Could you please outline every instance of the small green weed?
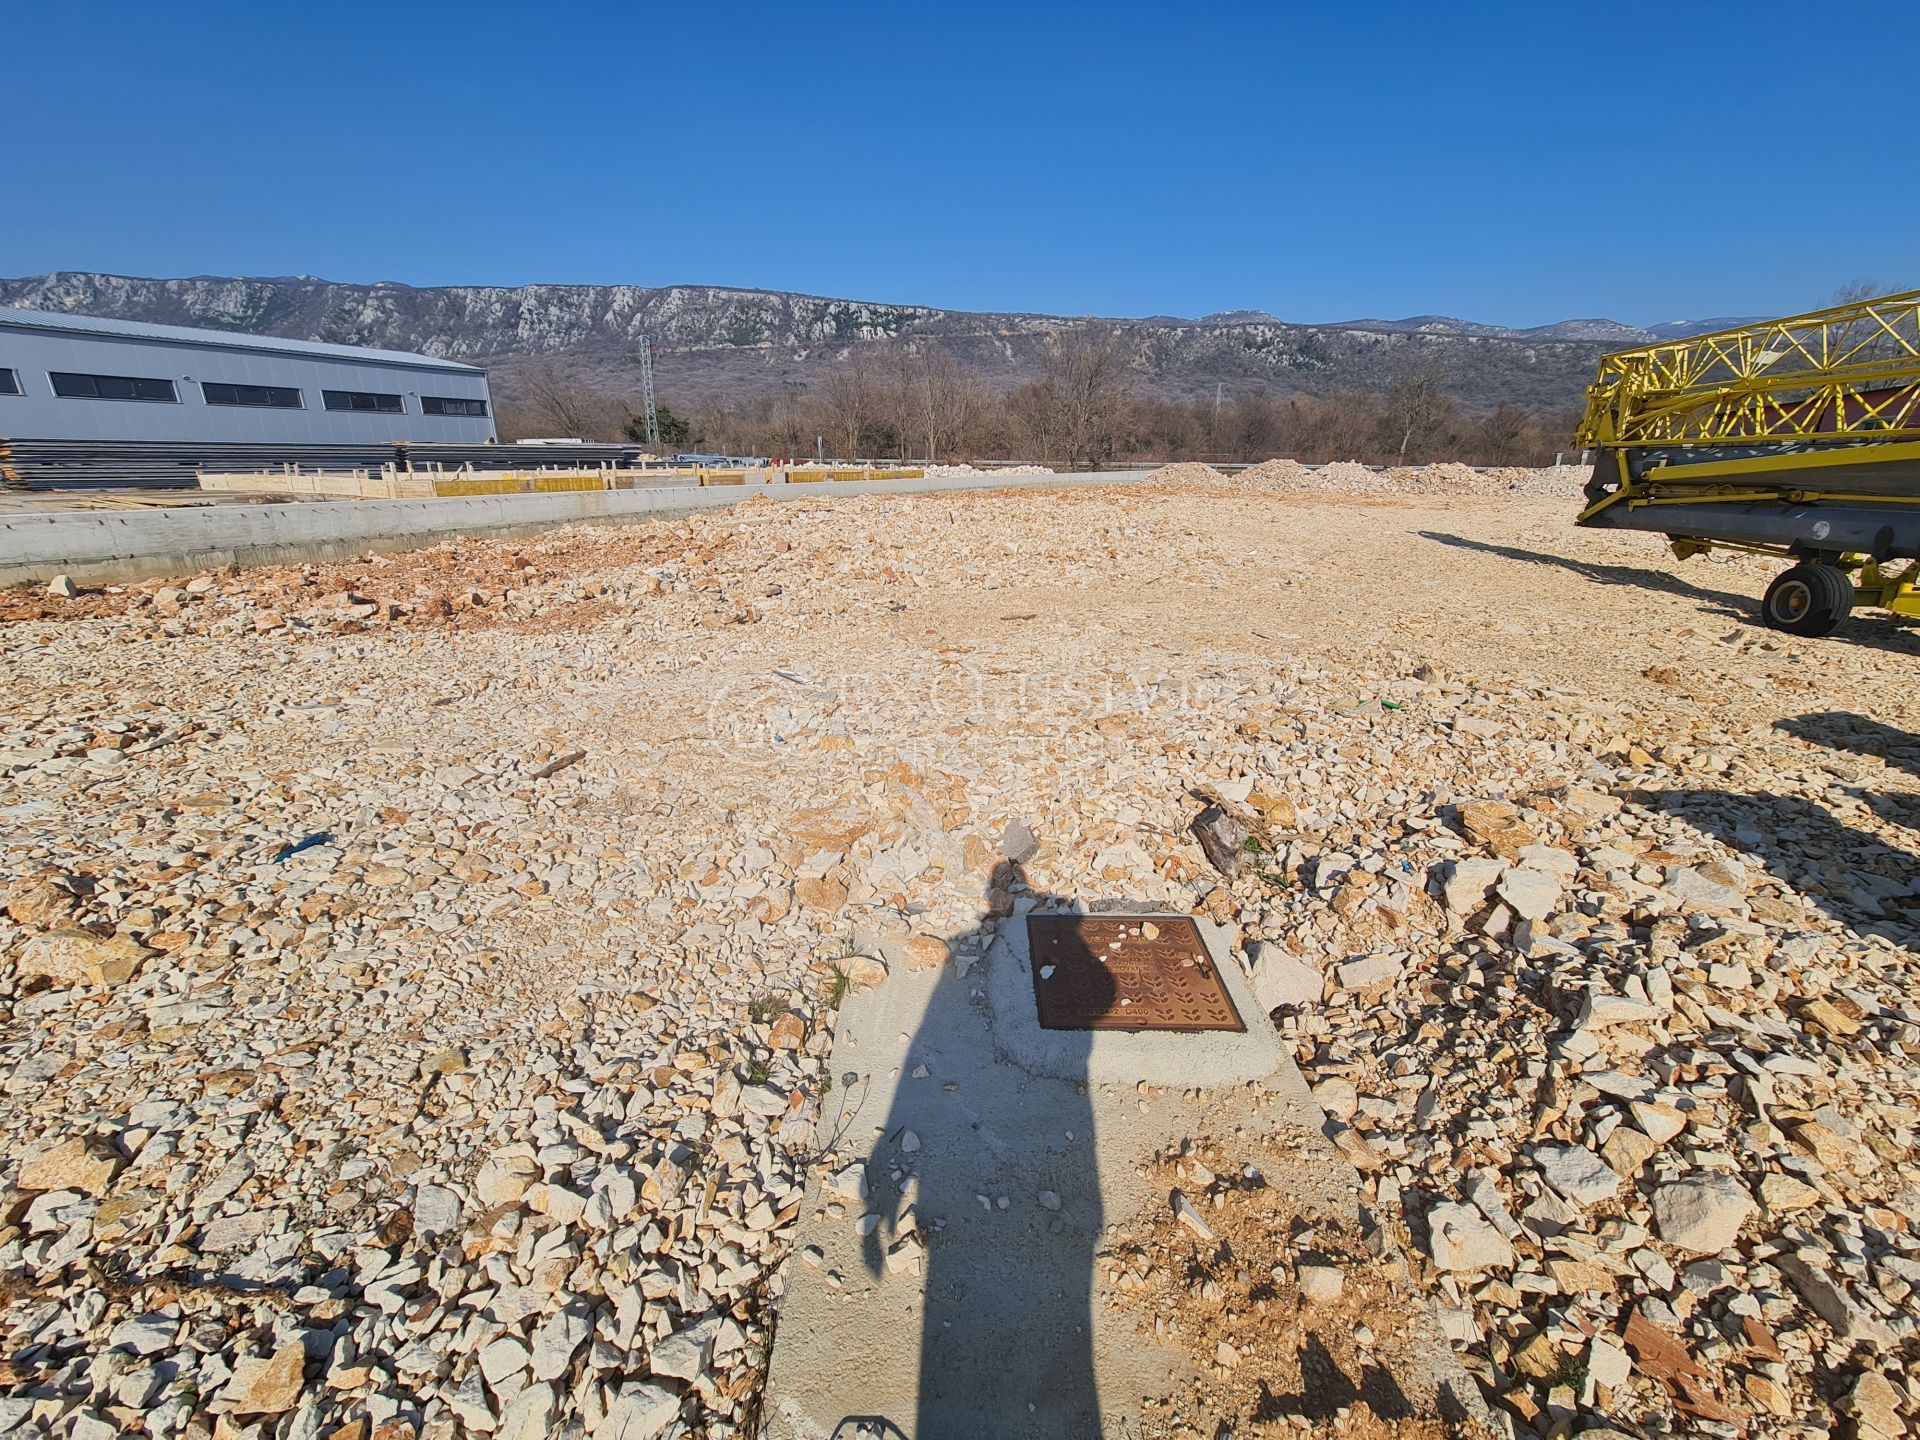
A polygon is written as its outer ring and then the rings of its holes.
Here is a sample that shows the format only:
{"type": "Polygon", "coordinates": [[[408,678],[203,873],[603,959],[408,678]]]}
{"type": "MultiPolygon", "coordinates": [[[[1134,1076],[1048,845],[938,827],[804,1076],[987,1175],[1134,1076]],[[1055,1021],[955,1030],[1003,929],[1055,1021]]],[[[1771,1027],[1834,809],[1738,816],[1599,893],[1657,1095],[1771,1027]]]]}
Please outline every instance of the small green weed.
{"type": "Polygon", "coordinates": [[[1562,1386],[1570,1387],[1577,1393],[1583,1388],[1587,1367],[1584,1359],[1578,1355],[1562,1353],[1559,1357],[1555,1368],[1545,1375],[1536,1377],[1536,1383],[1541,1389],[1549,1391],[1562,1386]]]}

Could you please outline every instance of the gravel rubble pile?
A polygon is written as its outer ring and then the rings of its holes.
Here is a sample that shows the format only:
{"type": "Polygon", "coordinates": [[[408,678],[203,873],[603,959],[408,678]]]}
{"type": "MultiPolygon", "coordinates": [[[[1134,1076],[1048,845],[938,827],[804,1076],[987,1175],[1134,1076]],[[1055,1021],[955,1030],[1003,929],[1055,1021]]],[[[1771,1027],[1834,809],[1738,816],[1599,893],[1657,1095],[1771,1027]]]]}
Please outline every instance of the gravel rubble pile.
{"type": "Polygon", "coordinates": [[[1057,473],[1050,467],[1036,464],[978,467],[966,463],[952,464],[931,463],[923,467],[928,477],[955,478],[977,477],[986,475],[1007,476],[1043,476],[1057,473]]]}
{"type": "Polygon", "coordinates": [[[1328,493],[1433,496],[1506,496],[1537,499],[1578,499],[1591,473],[1586,466],[1561,466],[1544,468],[1494,467],[1483,469],[1452,463],[1377,469],[1349,462],[1336,462],[1311,468],[1292,460],[1274,459],[1224,477],[1230,483],[1294,493],[1328,493]]]}
{"type": "Polygon", "coordinates": [[[1161,485],[1217,485],[1227,483],[1227,476],[1205,464],[1198,462],[1179,462],[1155,469],[1149,477],[1152,482],[1161,485]]]}
{"type": "Polygon", "coordinates": [[[1,698],[0,1255],[7,1350],[0,1432],[77,1438],[749,1435],[809,1169],[838,1142],[817,1127],[838,996],[909,966],[972,965],[1007,900],[991,883],[1012,834],[1036,889],[1188,907],[1227,922],[1364,1184],[1370,1222],[1394,1230],[1511,1433],[1898,1435],[1914,1423],[1920,1058],[1912,827],[1920,802],[1908,632],[1865,617],[1832,642],[1785,638],[1735,619],[1767,574],[1745,558],[1665,575],[1654,543],[1569,530],[1567,502],[1395,493],[1305,498],[1280,523],[1256,486],[1195,487],[746,502],[726,514],[49,597],[8,597],[1,698]]]}

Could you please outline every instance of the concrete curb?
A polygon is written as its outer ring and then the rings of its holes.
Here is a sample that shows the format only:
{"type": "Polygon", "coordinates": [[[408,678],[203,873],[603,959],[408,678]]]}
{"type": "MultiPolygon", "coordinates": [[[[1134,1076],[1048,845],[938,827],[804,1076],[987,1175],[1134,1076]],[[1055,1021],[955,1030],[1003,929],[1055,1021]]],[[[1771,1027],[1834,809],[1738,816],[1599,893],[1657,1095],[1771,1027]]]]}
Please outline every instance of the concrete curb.
{"type": "Polygon", "coordinates": [[[1058,489],[1136,483],[1152,472],[1119,471],[1046,476],[950,477],[870,481],[570,492],[531,495],[155,508],[141,511],[57,511],[0,517],[0,587],[45,582],[63,572],[83,584],[121,583],[186,574],[229,565],[247,566],[345,560],[368,552],[414,549],[461,535],[512,536],[578,523],[637,523],[727,508],[754,497],[780,502],[854,495],[923,494],[996,489],[1058,489]]]}

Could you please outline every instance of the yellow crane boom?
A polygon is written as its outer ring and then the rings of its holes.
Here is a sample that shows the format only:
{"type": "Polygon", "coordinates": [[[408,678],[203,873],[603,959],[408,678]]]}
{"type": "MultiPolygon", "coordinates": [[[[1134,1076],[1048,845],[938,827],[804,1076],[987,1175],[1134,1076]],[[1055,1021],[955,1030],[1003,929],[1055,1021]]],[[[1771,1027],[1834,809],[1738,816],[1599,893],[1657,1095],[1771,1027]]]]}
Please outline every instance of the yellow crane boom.
{"type": "Polygon", "coordinates": [[[1770,588],[1762,609],[1771,625],[1809,635],[1831,633],[1856,601],[1920,615],[1920,311],[1919,290],[1610,354],[1601,360],[1577,438],[1598,453],[1580,524],[1663,532],[1682,558],[1719,546],[1786,556],[1799,562],[1770,588]],[[1915,562],[1899,573],[1881,568],[1895,558],[1915,562]]]}
{"type": "Polygon", "coordinates": [[[1834,442],[1857,439],[1920,438],[1920,290],[1604,356],[1578,436],[1583,445],[1605,447],[1692,445],[1765,439],[1834,442]]]}

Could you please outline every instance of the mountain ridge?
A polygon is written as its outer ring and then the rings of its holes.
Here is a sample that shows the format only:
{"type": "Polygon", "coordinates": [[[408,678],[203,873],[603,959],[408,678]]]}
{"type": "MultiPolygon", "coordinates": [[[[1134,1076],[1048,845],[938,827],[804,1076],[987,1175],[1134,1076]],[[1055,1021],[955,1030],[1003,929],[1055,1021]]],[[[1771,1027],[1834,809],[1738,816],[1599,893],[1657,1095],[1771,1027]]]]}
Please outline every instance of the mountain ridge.
{"type": "Polygon", "coordinates": [[[626,394],[637,382],[636,342],[644,335],[655,345],[662,395],[680,404],[736,399],[814,384],[839,363],[892,364],[901,356],[940,351],[1000,389],[1036,375],[1051,337],[1088,327],[1120,334],[1137,381],[1171,399],[1266,387],[1284,394],[1384,389],[1406,355],[1417,352],[1437,359],[1460,403],[1477,410],[1508,401],[1536,409],[1566,409],[1578,404],[1600,353],[1663,337],[1612,321],[1566,321],[1525,331],[1435,316],[1325,323],[1286,322],[1258,309],[1143,319],[956,310],[741,287],[532,284],[517,286],[412,286],[397,282],[353,284],[306,276],[153,278],[66,271],[0,280],[0,305],[370,346],[486,363],[510,395],[538,372],[557,372],[591,388],[626,394]]]}

